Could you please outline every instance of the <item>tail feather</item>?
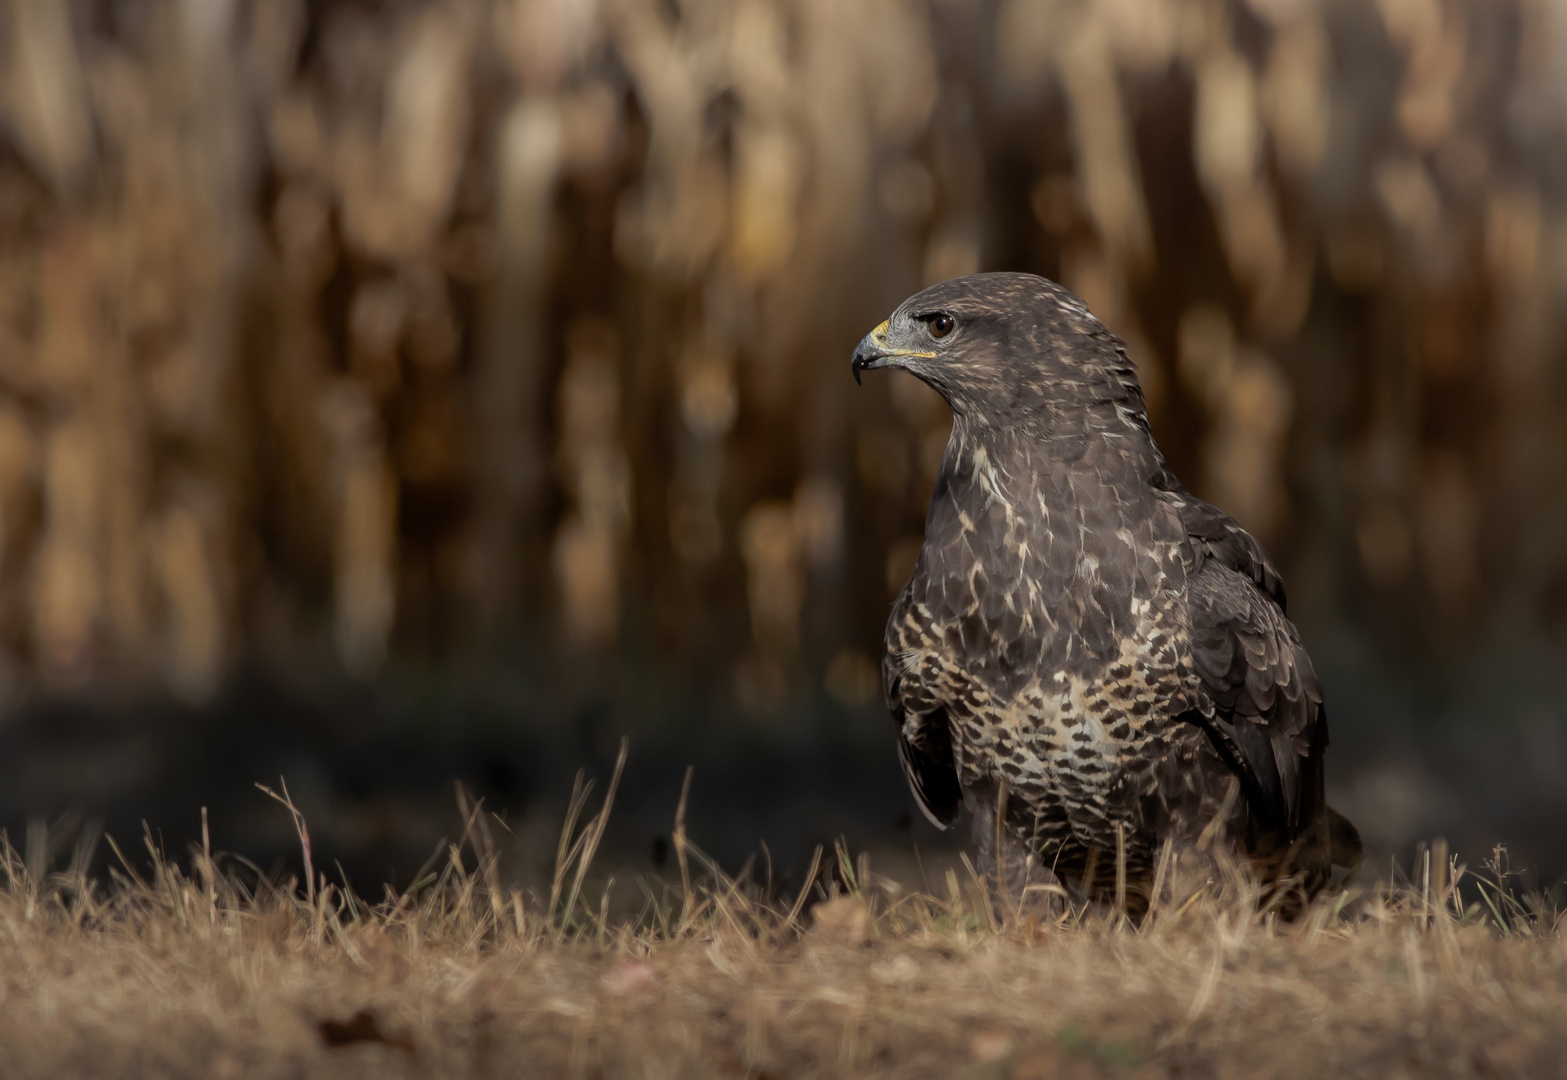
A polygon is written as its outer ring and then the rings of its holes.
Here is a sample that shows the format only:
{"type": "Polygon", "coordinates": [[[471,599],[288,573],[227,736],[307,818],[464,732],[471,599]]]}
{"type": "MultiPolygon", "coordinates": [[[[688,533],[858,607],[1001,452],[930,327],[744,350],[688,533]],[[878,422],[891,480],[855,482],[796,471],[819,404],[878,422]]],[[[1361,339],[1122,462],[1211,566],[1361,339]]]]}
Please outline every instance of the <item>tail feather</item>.
{"type": "Polygon", "coordinates": [[[1356,827],[1344,816],[1329,805],[1327,812],[1330,856],[1332,864],[1343,868],[1351,874],[1360,866],[1364,854],[1362,840],[1356,827]]]}

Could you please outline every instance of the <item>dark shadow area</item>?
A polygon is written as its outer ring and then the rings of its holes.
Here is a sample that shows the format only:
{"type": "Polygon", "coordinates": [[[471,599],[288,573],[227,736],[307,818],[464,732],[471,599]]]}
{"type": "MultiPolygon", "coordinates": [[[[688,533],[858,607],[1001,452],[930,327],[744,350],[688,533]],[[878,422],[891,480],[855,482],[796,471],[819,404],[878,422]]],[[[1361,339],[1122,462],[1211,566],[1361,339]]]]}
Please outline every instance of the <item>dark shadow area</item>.
{"type": "MultiPolygon", "coordinates": [[[[201,808],[206,807],[213,849],[246,857],[265,871],[299,872],[299,842],[286,811],[254,786],[284,783],[310,826],[317,869],[376,897],[382,882],[405,888],[439,847],[462,833],[455,784],[462,784],[499,818],[505,873],[523,885],[547,884],[573,778],[580,768],[602,793],[623,735],[631,750],[598,863],[612,873],[675,873],[669,840],[685,770],[694,770],[686,823],[689,838],[732,874],[754,857],[754,873],[783,886],[801,877],[815,847],[842,838],[907,885],[921,887],[916,849],[940,863],[962,845],[968,825],[940,833],[916,811],[898,767],[889,724],[879,703],[851,709],[821,695],[763,720],[731,706],[666,704],[664,714],[608,700],[559,708],[558,714],[523,717],[475,694],[402,686],[317,688],[306,695],[254,670],[235,678],[208,708],[190,709],[165,701],[113,707],[43,702],[18,711],[0,729],[0,823],[20,845],[30,819],[64,824],[53,859],[65,862],[75,827],[92,822],[114,837],[132,862],[145,861],[143,824],[163,851],[178,858],[201,838],[201,808]]],[[[1407,868],[1417,844],[1440,836],[1472,867],[1505,844],[1512,867],[1548,885],[1567,871],[1567,754],[1546,678],[1531,687],[1527,663],[1497,661],[1476,674],[1444,669],[1402,679],[1330,656],[1320,664],[1331,712],[1330,800],[1359,824],[1367,842],[1366,878],[1386,879],[1395,860],[1407,868]]],[[[98,845],[92,864],[100,873],[116,861],[107,845],[98,845]]]]}

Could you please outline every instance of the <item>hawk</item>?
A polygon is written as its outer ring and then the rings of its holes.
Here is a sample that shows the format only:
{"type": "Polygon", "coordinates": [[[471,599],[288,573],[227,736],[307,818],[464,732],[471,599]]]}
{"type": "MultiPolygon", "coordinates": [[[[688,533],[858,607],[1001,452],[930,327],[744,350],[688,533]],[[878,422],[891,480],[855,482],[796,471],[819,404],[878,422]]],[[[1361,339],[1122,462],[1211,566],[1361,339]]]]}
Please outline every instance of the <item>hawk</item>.
{"type": "Polygon", "coordinates": [[[1320,685],[1287,610],[1283,582],[1258,542],[1225,513],[1191,495],[1169,469],[1151,433],[1136,371],[1123,346],[1071,292],[1039,276],[1000,272],[953,279],[912,296],[856,346],[851,371],[901,367],[939,391],[952,410],[953,427],[932,494],[919,561],[888,618],[882,676],[904,773],[925,816],[945,830],[967,810],[977,854],[993,889],[1052,879],[1080,899],[1103,899],[1121,872],[1129,903],[1144,903],[1165,843],[1200,849],[1221,834],[1252,862],[1261,877],[1312,894],[1331,881],[1331,866],[1358,863],[1359,837],[1324,801],[1324,755],[1329,736],[1320,685]]]}

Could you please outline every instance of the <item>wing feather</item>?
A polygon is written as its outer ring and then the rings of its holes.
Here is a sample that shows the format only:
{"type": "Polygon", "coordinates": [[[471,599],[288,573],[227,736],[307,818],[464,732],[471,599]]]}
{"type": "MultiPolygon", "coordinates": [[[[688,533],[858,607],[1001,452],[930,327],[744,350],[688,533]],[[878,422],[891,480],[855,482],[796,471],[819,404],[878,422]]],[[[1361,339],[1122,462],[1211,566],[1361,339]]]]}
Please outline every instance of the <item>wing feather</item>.
{"type": "Polygon", "coordinates": [[[1203,710],[1210,734],[1227,744],[1225,756],[1239,769],[1257,815],[1292,838],[1316,821],[1324,806],[1322,760],[1328,735],[1318,680],[1297,631],[1285,614],[1283,583],[1255,540],[1219,510],[1188,496],[1181,512],[1193,553],[1188,589],[1193,664],[1208,702],[1203,710]]]}
{"type": "Polygon", "coordinates": [[[909,603],[905,592],[889,621],[882,668],[884,694],[896,729],[899,758],[907,781],[923,814],[940,829],[946,829],[956,822],[963,802],[956,769],[947,713],[926,681],[926,669],[921,660],[938,644],[934,632],[909,603]]]}

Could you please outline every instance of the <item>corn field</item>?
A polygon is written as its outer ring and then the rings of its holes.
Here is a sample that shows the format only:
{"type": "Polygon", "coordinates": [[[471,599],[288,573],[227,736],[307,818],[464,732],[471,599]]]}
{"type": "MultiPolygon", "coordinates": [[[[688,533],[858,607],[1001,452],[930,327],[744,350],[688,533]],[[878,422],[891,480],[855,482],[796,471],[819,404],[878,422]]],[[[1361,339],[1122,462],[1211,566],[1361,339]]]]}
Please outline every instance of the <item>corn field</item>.
{"type": "Polygon", "coordinates": [[[1567,636],[1567,441],[1559,303],[1567,278],[1562,142],[1567,104],[1567,5],[1555,0],[386,0],[3,0],[0,40],[0,676],[8,693],[166,690],[200,703],[241,660],[329,663],[366,678],[390,665],[506,657],[521,647],[572,666],[634,652],[716,685],[761,712],[815,685],[850,703],[873,700],[880,625],[913,560],[949,417],[935,395],[907,378],[856,390],[847,374],[852,343],[918,286],[978,269],[1028,269],[1062,281],[1130,344],[1166,454],[1193,489],[1231,512],[1278,553],[1307,631],[1353,626],[1393,653],[1567,636]]]}

